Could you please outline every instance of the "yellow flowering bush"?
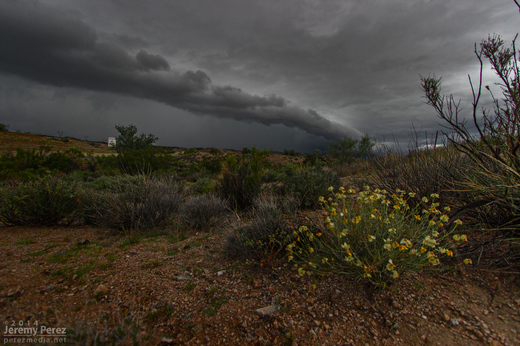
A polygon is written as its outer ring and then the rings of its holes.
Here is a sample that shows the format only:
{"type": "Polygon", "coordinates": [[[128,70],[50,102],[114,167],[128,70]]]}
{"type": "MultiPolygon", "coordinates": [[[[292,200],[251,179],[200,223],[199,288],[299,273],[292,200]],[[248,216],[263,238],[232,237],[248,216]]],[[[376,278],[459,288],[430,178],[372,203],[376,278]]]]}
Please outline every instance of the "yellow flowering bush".
{"type": "Polygon", "coordinates": [[[358,194],[352,189],[346,190],[342,187],[336,193],[333,188],[329,188],[330,196],[318,198],[325,212],[323,226],[317,231],[312,231],[306,226],[301,226],[298,230],[293,232],[291,241],[287,247],[288,257],[301,275],[331,271],[337,273],[348,274],[367,279],[375,285],[383,285],[400,276],[402,272],[420,270],[428,266],[438,266],[443,256],[454,256],[451,248],[460,242],[467,241],[467,236],[459,234],[451,236],[462,222],[458,219],[449,232],[444,226],[449,220],[447,213],[450,207],[439,209],[438,194],[423,197],[421,206],[411,207],[406,200],[415,196],[413,192],[408,193],[398,189],[392,196],[384,190],[366,188],[358,194]]]}

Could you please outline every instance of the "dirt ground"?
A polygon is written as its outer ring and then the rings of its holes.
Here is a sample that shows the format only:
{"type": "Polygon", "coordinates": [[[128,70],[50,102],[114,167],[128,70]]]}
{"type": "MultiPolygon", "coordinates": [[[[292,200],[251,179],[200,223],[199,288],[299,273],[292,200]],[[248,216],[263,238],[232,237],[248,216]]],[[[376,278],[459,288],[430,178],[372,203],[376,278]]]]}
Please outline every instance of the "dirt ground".
{"type": "Polygon", "coordinates": [[[267,345],[366,345],[473,345],[477,344],[508,345],[520,344],[520,293],[517,275],[474,268],[402,275],[390,289],[375,291],[362,283],[336,276],[302,278],[284,261],[262,268],[228,258],[222,251],[222,245],[230,228],[181,236],[168,234],[145,237],[112,235],[106,231],[92,228],[38,228],[0,227],[0,317],[2,321],[2,342],[11,341],[6,335],[7,327],[13,324],[28,326],[43,325],[47,328],[66,328],[66,339],[68,344],[90,344],[95,338],[102,343],[156,345],[160,344],[191,345],[267,345]],[[309,289],[312,284],[316,284],[317,290],[309,289]]]}

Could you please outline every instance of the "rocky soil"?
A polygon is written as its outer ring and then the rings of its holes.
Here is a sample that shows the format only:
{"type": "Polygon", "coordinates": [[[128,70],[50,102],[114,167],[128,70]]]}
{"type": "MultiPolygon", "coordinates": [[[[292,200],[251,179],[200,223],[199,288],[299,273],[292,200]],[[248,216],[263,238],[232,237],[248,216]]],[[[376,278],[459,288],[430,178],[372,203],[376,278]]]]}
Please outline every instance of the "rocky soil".
{"type": "Polygon", "coordinates": [[[518,275],[479,267],[402,275],[388,290],[375,290],[363,283],[336,276],[300,278],[292,267],[282,261],[259,267],[229,258],[222,252],[222,245],[230,228],[216,231],[179,235],[165,234],[145,237],[112,235],[106,231],[92,228],[38,228],[0,227],[0,312],[2,340],[5,344],[6,324],[18,323],[68,329],[66,339],[69,344],[87,344],[96,339],[102,343],[156,345],[164,344],[187,345],[205,344],[210,345],[292,345],[392,345],[396,344],[415,345],[511,345],[520,344],[520,295],[518,275]],[[309,289],[312,284],[316,284],[316,290],[309,289]]]}

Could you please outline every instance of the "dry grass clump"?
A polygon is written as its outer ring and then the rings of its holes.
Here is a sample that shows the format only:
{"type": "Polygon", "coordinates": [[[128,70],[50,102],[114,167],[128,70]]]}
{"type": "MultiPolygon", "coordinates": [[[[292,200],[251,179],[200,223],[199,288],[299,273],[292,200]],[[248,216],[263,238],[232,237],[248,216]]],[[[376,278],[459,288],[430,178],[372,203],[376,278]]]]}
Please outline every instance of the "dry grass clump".
{"type": "Polygon", "coordinates": [[[184,196],[184,186],[169,176],[157,177],[146,175],[131,178],[119,177],[114,183],[110,192],[90,192],[89,203],[85,207],[88,218],[96,225],[121,231],[130,230],[148,230],[164,226],[171,220],[180,207],[184,196]]]}
{"type": "Polygon", "coordinates": [[[182,224],[195,229],[201,229],[206,230],[212,227],[218,226],[223,220],[223,219],[228,212],[227,204],[220,198],[212,194],[190,196],[181,206],[179,212],[179,218],[182,224]]]}

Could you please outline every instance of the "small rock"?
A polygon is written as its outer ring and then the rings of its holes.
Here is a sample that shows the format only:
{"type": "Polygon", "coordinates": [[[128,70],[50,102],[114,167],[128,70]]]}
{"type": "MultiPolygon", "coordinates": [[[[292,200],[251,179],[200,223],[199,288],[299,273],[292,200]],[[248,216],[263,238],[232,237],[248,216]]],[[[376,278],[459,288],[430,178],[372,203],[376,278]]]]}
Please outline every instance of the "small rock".
{"type": "Polygon", "coordinates": [[[256,314],[262,317],[267,317],[272,316],[278,312],[279,308],[278,306],[274,305],[270,305],[265,307],[255,310],[255,312],[256,314]]]}
{"type": "Polygon", "coordinates": [[[23,291],[21,286],[19,285],[14,288],[9,289],[7,292],[7,296],[10,297],[18,295],[22,295],[24,291],[23,291]]]}
{"type": "Polygon", "coordinates": [[[79,242],[78,243],[79,246],[84,246],[89,244],[91,242],[87,239],[84,240],[79,242]]]}
{"type": "Polygon", "coordinates": [[[94,290],[94,295],[105,295],[107,294],[109,290],[105,285],[101,284],[96,288],[95,292],[94,290]]]}
{"type": "Polygon", "coordinates": [[[171,337],[162,337],[161,339],[161,343],[164,344],[173,344],[171,345],[175,344],[175,339],[171,337]]]}
{"type": "Polygon", "coordinates": [[[455,326],[459,325],[459,321],[457,319],[453,318],[452,318],[449,320],[452,325],[455,326]]]}
{"type": "Polygon", "coordinates": [[[445,312],[443,316],[445,321],[445,322],[449,322],[450,320],[450,316],[446,313],[445,312]]]}
{"type": "Polygon", "coordinates": [[[221,276],[222,275],[227,271],[223,270],[222,271],[218,271],[217,274],[217,276],[221,276]]]}
{"type": "Polygon", "coordinates": [[[189,272],[184,272],[184,273],[175,277],[178,280],[183,281],[187,281],[192,279],[191,274],[190,276],[189,272]]]}

